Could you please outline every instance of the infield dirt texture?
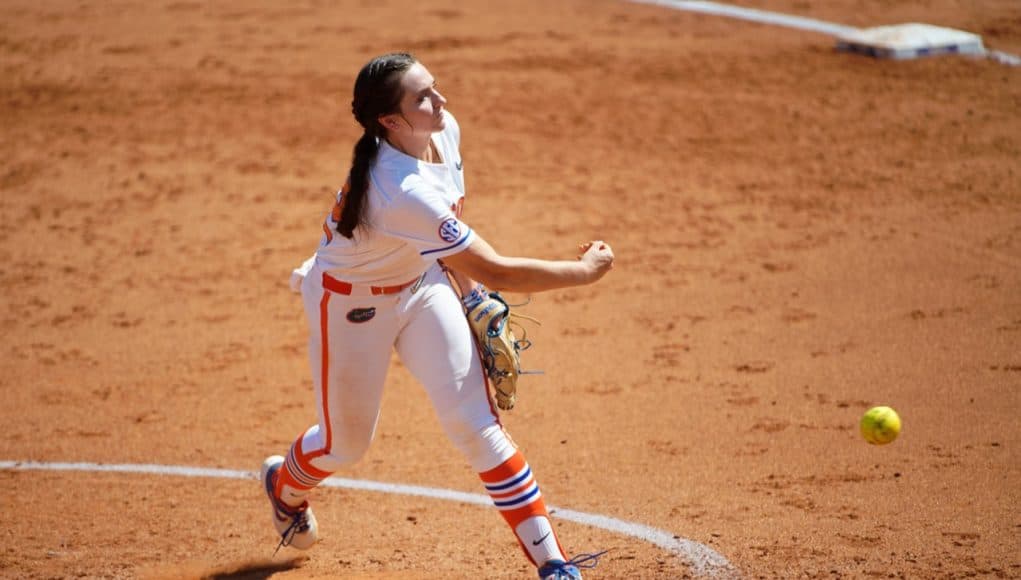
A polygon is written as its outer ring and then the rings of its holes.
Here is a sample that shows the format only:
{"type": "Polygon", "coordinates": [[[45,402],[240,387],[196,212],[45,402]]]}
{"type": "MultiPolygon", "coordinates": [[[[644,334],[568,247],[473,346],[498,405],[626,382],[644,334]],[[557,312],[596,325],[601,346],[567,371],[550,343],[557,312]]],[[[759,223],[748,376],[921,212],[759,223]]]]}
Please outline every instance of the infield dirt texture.
{"type": "MultiPolygon", "coordinates": [[[[256,471],[265,455],[282,452],[314,418],[301,301],[287,289],[288,274],[314,249],[334,192],[343,183],[357,131],[349,109],[354,74],[373,54],[410,49],[432,70],[461,125],[468,191],[465,220],[504,253],[569,259],[582,241],[605,238],[617,252],[616,269],[597,286],[537,295],[523,312],[541,319],[524,363],[547,374],[522,379],[519,404],[503,418],[553,505],[652,526],[715,549],[746,578],[1021,577],[1021,69],[963,57],[889,63],[836,52],[830,37],[611,0],[248,2],[78,2],[3,0],[0,11],[0,461],[153,463],[256,471]],[[868,446],[857,433],[860,415],[875,404],[898,410],[904,431],[889,447],[868,446]]],[[[286,550],[270,561],[275,539],[259,482],[165,476],[0,470],[0,573],[2,577],[532,578],[533,571],[494,508],[330,488],[313,496],[323,541],[303,560],[286,550]]],[[[339,476],[482,493],[481,483],[444,437],[423,392],[398,363],[391,370],[376,441],[365,459],[339,476]]],[[[991,49],[1021,53],[1021,4],[1013,0],[887,2],[762,0],[741,4],[862,27],[920,21],[979,33],[991,49]]],[[[676,578],[695,574],[684,559],[635,538],[560,520],[556,525],[569,553],[613,549],[587,578],[676,578]]]]}

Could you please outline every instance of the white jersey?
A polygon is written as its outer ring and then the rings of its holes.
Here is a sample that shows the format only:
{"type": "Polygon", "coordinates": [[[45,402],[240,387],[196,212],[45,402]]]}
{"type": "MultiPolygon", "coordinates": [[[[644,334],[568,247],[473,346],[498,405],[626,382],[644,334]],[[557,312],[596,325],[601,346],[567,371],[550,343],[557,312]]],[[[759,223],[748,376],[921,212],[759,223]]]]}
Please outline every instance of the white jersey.
{"type": "Polygon", "coordinates": [[[459,151],[460,129],[453,116],[445,112],[445,129],[432,135],[432,139],[442,159],[441,163],[428,163],[402,153],[382,139],[376,160],[370,168],[365,222],[351,240],[335,231],[345,189],[338,193],[335,209],[324,223],[324,234],[317,252],[296,274],[314,265],[338,279],[355,284],[389,285],[400,284],[419,277],[437,260],[464,250],[474,238],[474,232],[459,219],[465,193],[461,156],[459,151]]]}

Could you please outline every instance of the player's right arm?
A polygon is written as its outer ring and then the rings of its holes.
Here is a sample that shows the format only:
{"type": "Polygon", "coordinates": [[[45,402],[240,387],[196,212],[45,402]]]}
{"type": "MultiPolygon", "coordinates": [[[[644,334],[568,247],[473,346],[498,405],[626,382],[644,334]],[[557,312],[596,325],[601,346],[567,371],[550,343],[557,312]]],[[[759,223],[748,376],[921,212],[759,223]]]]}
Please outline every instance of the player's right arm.
{"type": "Polygon", "coordinates": [[[583,244],[577,260],[549,260],[501,255],[468,225],[456,217],[443,193],[427,183],[408,181],[401,184],[402,194],[393,196],[393,200],[378,217],[376,228],[380,231],[411,243],[423,258],[441,260],[448,268],[492,289],[516,292],[535,292],[588,284],[596,281],[613,267],[614,254],[606,242],[596,241],[583,244]]]}
{"type": "Polygon", "coordinates": [[[523,257],[510,257],[501,255],[476,233],[474,239],[468,247],[458,253],[444,257],[443,261],[446,266],[484,284],[492,290],[518,292],[537,292],[593,283],[603,277],[613,266],[614,255],[609,245],[601,241],[590,242],[579,247],[582,253],[577,260],[546,260],[523,257]]]}

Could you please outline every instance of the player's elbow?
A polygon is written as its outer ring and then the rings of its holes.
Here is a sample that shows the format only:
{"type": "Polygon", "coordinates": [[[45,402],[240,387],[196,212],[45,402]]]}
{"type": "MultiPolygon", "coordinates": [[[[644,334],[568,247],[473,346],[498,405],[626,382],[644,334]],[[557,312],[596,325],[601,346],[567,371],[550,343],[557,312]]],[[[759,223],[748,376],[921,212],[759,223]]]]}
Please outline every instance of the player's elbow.
{"type": "Polygon", "coordinates": [[[506,289],[513,286],[516,274],[509,259],[499,254],[481,238],[476,238],[475,242],[463,251],[457,254],[444,258],[444,262],[453,269],[467,275],[494,290],[506,289]]]}
{"type": "Polygon", "coordinates": [[[464,265],[463,272],[493,290],[506,290],[514,285],[515,273],[513,269],[502,256],[493,253],[482,260],[474,260],[464,265]]]}

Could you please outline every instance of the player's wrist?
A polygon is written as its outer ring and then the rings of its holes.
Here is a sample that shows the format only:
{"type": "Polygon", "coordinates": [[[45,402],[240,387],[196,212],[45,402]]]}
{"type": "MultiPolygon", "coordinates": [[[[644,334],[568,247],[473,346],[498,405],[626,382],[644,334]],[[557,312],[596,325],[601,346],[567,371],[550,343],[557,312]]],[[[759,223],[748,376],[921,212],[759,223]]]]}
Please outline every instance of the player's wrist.
{"type": "Polygon", "coordinates": [[[593,283],[601,279],[612,266],[612,261],[603,261],[587,256],[581,260],[584,270],[584,274],[586,279],[585,284],[593,283]]]}
{"type": "Polygon", "coordinates": [[[588,258],[584,258],[577,263],[576,262],[579,272],[580,284],[589,284],[598,279],[598,268],[588,258]]]}
{"type": "Polygon", "coordinates": [[[462,298],[462,303],[467,311],[470,311],[480,304],[488,298],[488,292],[484,285],[480,283],[475,286],[471,291],[462,298]]]}

